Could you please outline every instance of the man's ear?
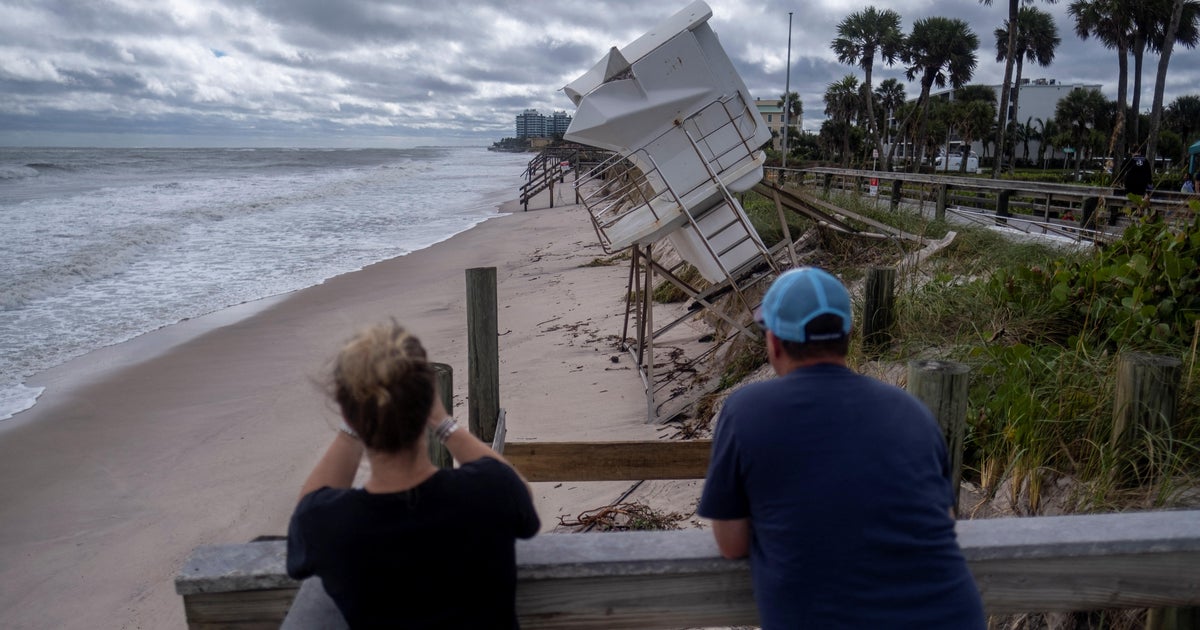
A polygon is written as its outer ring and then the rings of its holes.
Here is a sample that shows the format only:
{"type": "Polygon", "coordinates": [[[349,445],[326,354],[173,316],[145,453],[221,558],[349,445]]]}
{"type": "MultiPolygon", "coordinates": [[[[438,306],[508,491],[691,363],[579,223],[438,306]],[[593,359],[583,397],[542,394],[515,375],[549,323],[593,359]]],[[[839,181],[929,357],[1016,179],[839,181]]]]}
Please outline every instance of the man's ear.
{"type": "Polygon", "coordinates": [[[769,330],[764,331],[765,339],[765,345],[767,352],[769,361],[774,361],[782,352],[782,345],[780,339],[769,330]]]}

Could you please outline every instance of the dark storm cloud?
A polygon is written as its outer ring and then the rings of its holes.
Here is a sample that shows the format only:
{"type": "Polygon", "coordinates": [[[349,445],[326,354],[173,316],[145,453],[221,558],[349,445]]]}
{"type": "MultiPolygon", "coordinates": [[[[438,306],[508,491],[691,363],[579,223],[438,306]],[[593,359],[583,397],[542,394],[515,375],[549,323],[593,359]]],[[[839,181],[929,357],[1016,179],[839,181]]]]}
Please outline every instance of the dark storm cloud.
{"type": "MultiPolygon", "coordinates": [[[[514,116],[527,108],[573,111],[560,88],[594,65],[611,46],[624,46],[682,7],[686,0],[664,4],[633,0],[563,0],[552,4],[512,0],[175,0],[0,0],[0,144],[27,143],[43,134],[55,143],[114,142],[124,133],[141,143],[158,135],[179,143],[194,135],[197,143],[262,141],[301,144],[405,142],[485,143],[513,133],[514,116]]],[[[710,22],[754,96],[773,98],[784,92],[789,10],[792,14],[791,88],[804,99],[805,128],[816,129],[824,117],[822,97],[828,84],[861,70],[837,62],[829,47],[839,21],[867,4],[830,0],[710,0],[714,15],[710,22]]],[[[899,12],[906,32],[916,20],[938,14],[967,21],[981,41],[973,83],[999,83],[1004,65],[995,61],[994,29],[1003,23],[1006,2],[983,5],[973,0],[881,0],[872,4],[899,12]]],[[[1053,4],[1035,4],[1055,15],[1063,42],[1052,68],[1026,67],[1025,76],[1102,85],[1107,97],[1115,97],[1116,55],[1094,41],[1080,42],[1066,14],[1066,1],[1053,4]]],[[[1195,92],[1200,76],[1194,51],[1176,50],[1166,97],[1195,92]]],[[[1149,108],[1156,56],[1147,55],[1142,108],[1149,108]]],[[[875,83],[894,76],[904,82],[904,67],[876,63],[875,83]]]]}

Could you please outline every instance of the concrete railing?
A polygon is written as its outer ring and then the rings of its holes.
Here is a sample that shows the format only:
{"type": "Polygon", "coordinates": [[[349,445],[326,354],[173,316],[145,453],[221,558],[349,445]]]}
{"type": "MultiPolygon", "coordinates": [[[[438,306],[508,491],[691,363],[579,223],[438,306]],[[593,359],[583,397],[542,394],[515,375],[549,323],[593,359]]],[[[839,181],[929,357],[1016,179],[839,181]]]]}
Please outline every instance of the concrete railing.
{"type": "MultiPolygon", "coordinates": [[[[1153,512],[959,521],[958,538],[989,614],[1200,605],[1200,511],[1153,512]]],[[[707,530],[581,534],[545,534],[517,544],[517,609],[522,628],[668,628],[756,624],[757,620],[750,586],[748,562],[722,560],[707,530]]],[[[320,588],[307,588],[301,599],[294,596],[301,585],[284,574],[285,541],[197,547],[176,577],[176,590],[182,596],[190,629],[279,627],[294,599],[297,605],[287,628],[326,627],[331,604],[320,588]]]]}

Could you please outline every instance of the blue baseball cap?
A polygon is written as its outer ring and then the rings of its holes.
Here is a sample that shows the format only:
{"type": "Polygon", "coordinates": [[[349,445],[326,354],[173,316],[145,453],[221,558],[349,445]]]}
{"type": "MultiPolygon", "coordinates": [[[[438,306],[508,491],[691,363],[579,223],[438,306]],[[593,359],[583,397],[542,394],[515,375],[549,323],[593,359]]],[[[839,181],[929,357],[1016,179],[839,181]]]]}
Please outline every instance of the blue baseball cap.
{"type": "Polygon", "coordinates": [[[815,267],[803,267],[790,270],[779,276],[770,287],[755,315],[756,321],[781,339],[801,343],[812,341],[825,341],[842,338],[850,333],[852,320],[850,296],[846,288],[837,278],[825,271],[815,267]],[[807,334],[805,329],[815,318],[826,314],[837,315],[842,321],[841,331],[837,333],[807,334]]]}

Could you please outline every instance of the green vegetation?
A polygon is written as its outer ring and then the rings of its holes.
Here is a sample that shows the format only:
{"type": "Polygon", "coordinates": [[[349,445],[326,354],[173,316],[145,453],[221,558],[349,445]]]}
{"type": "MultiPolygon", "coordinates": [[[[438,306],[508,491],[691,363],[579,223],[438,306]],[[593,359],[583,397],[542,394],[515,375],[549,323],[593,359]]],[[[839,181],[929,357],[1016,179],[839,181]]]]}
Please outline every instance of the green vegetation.
{"type": "Polygon", "coordinates": [[[929,279],[898,294],[895,361],[930,355],[966,362],[973,370],[965,458],[967,475],[992,495],[1007,482],[1015,509],[1032,514],[1042,509],[1045,484],[1060,479],[1072,480],[1068,496],[1058,497],[1060,509],[1090,511],[1134,504],[1144,507],[1170,505],[1178,489],[1192,486],[1200,469],[1200,390],[1195,383],[1195,360],[1200,312],[1200,219],[1171,224],[1156,216],[1136,220],[1119,242],[1104,248],[1073,252],[1007,241],[991,232],[965,228],[953,244],[926,263],[929,279]],[[1128,448],[1110,444],[1116,361],[1126,351],[1143,351],[1182,359],[1184,368],[1176,425],[1166,434],[1146,434],[1128,448]]]}
{"type": "MultiPolygon", "coordinates": [[[[1193,217],[1181,222],[1150,215],[1133,221],[1121,240],[1104,247],[1062,248],[1036,242],[1010,240],[992,230],[929,220],[913,213],[894,213],[866,198],[833,196],[830,202],[915,234],[938,239],[954,228],[957,238],[897,284],[896,342],[880,356],[865,357],[857,341],[851,348],[850,364],[860,368],[870,360],[903,365],[909,360],[932,357],[963,362],[972,368],[963,474],[991,496],[1003,492],[1017,512],[1034,514],[1047,510],[1090,511],[1173,505],[1200,477],[1200,390],[1196,362],[1200,329],[1200,204],[1193,203],[1193,217]],[[1137,351],[1178,358],[1183,362],[1176,424],[1167,431],[1144,432],[1135,439],[1115,446],[1111,440],[1116,367],[1122,352],[1137,351]]],[[[811,262],[834,270],[852,284],[872,265],[894,265],[911,246],[826,235],[811,262]]],[[[731,350],[718,387],[729,388],[766,362],[759,343],[742,343],[731,350]]],[[[743,201],[768,243],[776,242],[779,230],[773,202],[750,194],[743,201]]],[[[812,225],[799,219],[792,227],[793,238],[812,225]]]]}

